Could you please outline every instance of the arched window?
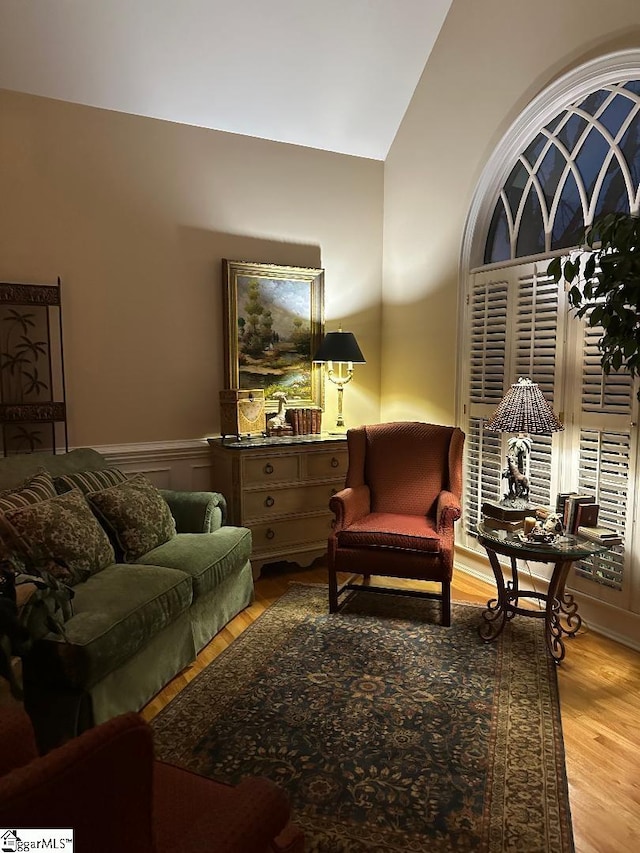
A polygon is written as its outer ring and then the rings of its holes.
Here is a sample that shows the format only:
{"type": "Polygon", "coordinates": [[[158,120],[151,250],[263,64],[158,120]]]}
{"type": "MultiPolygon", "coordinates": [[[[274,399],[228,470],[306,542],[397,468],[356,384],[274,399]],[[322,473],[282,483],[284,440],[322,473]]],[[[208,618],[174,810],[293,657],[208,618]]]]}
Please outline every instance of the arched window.
{"type": "Polygon", "coordinates": [[[640,541],[640,516],[634,517],[636,457],[638,452],[636,384],[626,372],[604,376],[600,368],[597,331],[571,316],[564,289],[545,273],[551,257],[576,246],[584,229],[598,213],[616,211],[640,212],[640,50],[609,55],[569,73],[538,96],[515,122],[490,159],[476,189],[465,228],[462,256],[463,294],[461,324],[463,354],[458,382],[460,421],[467,434],[466,449],[463,545],[474,550],[476,525],[481,518],[483,501],[501,498],[508,436],[485,430],[484,425],[510,385],[523,375],[538,383],[544,395],[565,424],[565,432],[533,438],[531,501],[553,507],[557,493],[573,491],[591,495],[600,506],[600,524],[617,529],[626,544],[601,558],[577,564],[567,585],[598,600],[640,614],[640,583],[633,578],[640,541]]]}
{"type": "Polygon", "coordinates": [[[603,86],[580,98],[556,115],[536,135],[519,156],[501,190],[493,212],[485,246],[484,263],[488,264],[551,252],[576,245],[585,228],[597,214],[618,211],[638,213],[640,205],[640,80],[634,79],[603,86]]]}

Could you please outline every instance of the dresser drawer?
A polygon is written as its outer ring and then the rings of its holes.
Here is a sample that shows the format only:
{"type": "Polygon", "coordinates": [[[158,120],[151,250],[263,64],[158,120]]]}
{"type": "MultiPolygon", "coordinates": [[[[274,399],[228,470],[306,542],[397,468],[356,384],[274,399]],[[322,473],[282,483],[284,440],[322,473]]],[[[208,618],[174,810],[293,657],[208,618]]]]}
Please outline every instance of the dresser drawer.
{"type": "Polygon", "coordinates": [[[348,461],[348,455],[346,450],[341,450],[335,449],[313,453],[309,453],[306,458],[307,470],[307,475],[308,479],[342,478],[342,484],[347,473],[348,461]]]}
{"type": "Polygon", "coordinates": [[[303,518],[265,522],[251,525],[254,550],[258,553],[268,550],[277,551],[284,546],[307,543],[311,544],[318,542],[325,543],[331,533],[333,517],[329,512],[322,515],[303,518]]]}
{"type": "Polygon", "coordinates": [[[286,515],[312,512],[318,510],[328,510],[329,501],[332,495],[342,488],[342,480],[332,483],[286,488],[263,489],[245,492],[243,516],[247,522],[255,519],[275,517],[286,515]]]}
{"type": "Polygon", "coordinates": [[[299,481],[299,456],[275,455],[270,455],[257,458],[243,459],[243,474],[244,486],[266,484],[276,482],[299,481]]]}

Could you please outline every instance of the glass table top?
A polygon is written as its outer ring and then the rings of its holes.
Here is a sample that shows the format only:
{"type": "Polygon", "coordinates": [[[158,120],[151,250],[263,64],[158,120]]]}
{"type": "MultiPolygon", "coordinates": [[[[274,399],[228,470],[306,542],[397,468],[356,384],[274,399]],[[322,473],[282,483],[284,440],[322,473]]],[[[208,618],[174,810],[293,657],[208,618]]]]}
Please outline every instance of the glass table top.
{"type": "Polygon", "coordinates": [[[580,559],[607,551],[614,546],[589,540],[581,536],[566,534],[557,534],[551,544],[526,540],[522,530],[508,531],[491,526],[490,520],[486,519],[477,525],[478,536],[487,541],[490,547],[493,542],[497,548],[506,546],[513,552],[525,552],[530,555],[534,553],[540,555],[541,560],[560,557],[566,559],[580,559]]]}

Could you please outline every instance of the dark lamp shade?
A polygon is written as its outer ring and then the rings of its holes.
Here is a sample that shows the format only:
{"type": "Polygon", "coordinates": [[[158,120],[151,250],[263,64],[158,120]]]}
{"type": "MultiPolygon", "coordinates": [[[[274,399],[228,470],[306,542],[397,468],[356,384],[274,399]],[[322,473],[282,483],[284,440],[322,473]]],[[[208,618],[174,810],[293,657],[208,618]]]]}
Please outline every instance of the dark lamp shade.
{"type": "Polygon", "coordinates": [[[367,363],[361,351],[353,333],[343,331],[327,332],[313,359],[314,362],[325,362],[329,361],[338,362],[367,363]]]}
{"type": "Polygon", "coordinates": [[[565,429],[562,425],[543,396],[538,385],[529,380],[521,378],[518,383],[513,384],[485,425],[485,429],[498,432],[527,433],[534,435],[547,435],[565,429]]]}

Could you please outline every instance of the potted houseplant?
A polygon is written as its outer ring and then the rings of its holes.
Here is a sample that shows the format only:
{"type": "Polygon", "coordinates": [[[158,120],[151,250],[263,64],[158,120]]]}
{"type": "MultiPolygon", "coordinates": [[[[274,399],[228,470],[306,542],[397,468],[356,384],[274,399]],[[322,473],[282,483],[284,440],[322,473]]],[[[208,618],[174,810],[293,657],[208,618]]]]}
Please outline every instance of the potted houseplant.
{"type": "Polygon", "coordinates": [[[546,271],[558,282],[563,279],[569,284],[568,299],[578,318],[584,317],[589,326],[603,328],[599,343],[602,370],[605,374],[624,368],[634,377],[640,372],[640,217],[626,213],[608,213],[595,218],[592,224],[585,229],[582,249],[566,258],[553,258],[546,271]]]}

